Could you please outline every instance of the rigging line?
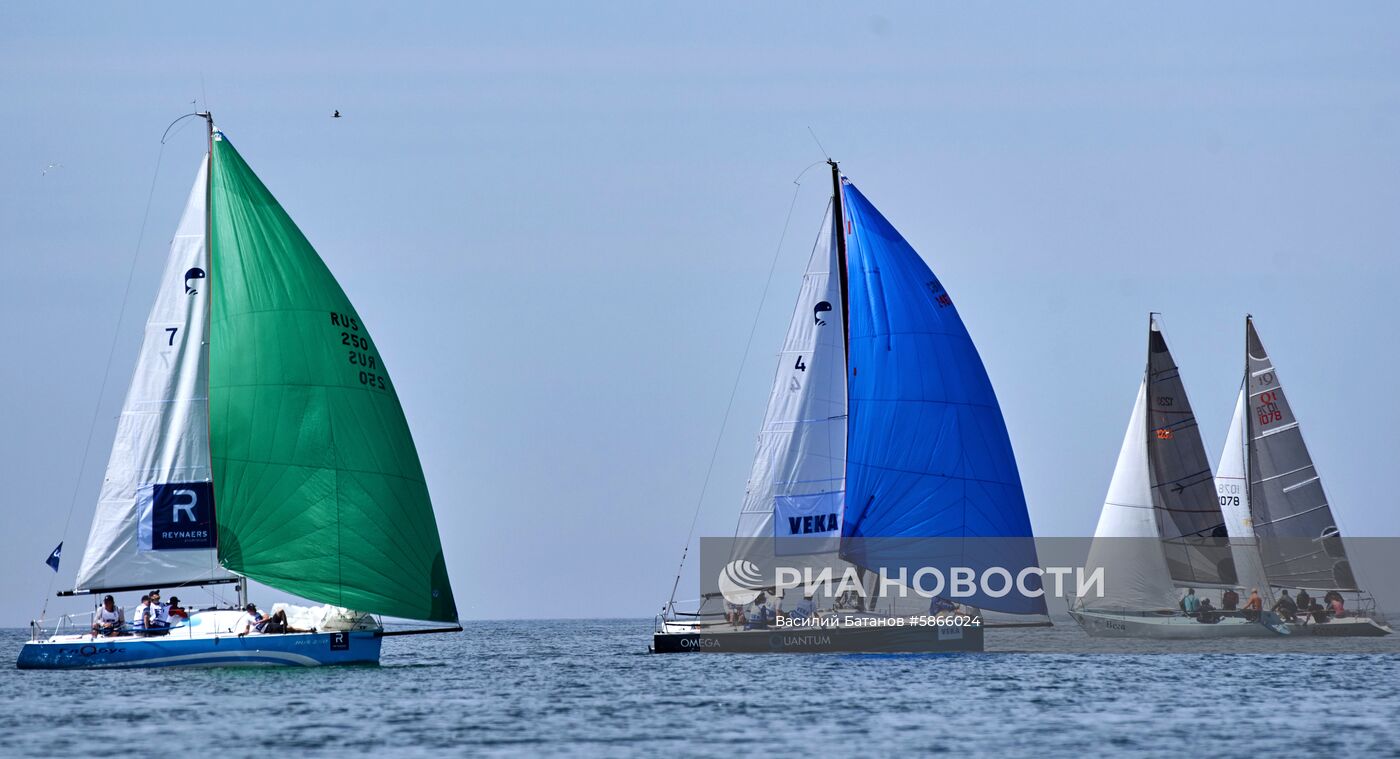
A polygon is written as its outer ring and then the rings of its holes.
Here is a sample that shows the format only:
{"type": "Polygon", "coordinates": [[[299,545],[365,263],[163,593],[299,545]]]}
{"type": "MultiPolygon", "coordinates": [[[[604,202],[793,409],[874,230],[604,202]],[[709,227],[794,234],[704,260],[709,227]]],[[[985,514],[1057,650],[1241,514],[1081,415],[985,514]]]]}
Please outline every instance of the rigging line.
{"type": "MultiPolygon", "coordinates": [[[[92,416],[70,502],[70,507],[66,516],[62,536],[65,543],[85,472],[95,431],[108,385],[117,346],[120,341],[121,330],[130,297],[131,288],[146,230],[164,152],[165,138],[163,134],[154,168],[136,244],[132,254],[118,318],[116,322],[99,392],[92,416]]],[[[58,573],[54,572],[50,578],[40,617],[41,623],[47,610],[48,599],[52,594],[52,587],[58,573]]],[[[168,135],[170,126],[165,129],[168,135]]]]}
{"type": "Polygon", "coordinates": [[[807,130],[814,140],[822,153],[826,161],[830,161],[830,156],[827,152],[822,144],[821,144],[814,131],[810,126],[807,126],[807,130]]]}
{"type": "Polygon", "coordinates": [[[821,162],[815,162],[807,167],[793,180],[794,188],[791,200],[760,299],[746,343],[717,436],[688,531],[670,597],[663,613],[673,608],[678,586],[711,477],[737,392],[768,294],[800,191],[802,175],[821,162]]]}
{"type": "Polygon", "coordinates": [[[193,112],[182,115],[171,122],[163,133],[160,142],[162,146],[167,143],[167,139],[170,135],[170,130],[176,124],[181,122],[188,118],[200,116],[203,114],[193,112]]]}

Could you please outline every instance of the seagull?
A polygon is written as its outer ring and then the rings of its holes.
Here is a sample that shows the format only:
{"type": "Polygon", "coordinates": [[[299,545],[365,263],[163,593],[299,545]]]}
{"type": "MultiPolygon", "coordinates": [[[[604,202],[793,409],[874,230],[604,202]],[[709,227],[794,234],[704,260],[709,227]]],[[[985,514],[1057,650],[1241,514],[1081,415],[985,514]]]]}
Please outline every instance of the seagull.
{"type": "Polygon", "coordinates": [[[336,110],[335,110],[333,114],[333,118],[341,118],[341,115],[338,109],[336,110]]]}
{"type": "Polygon", "coordinates": [[[41,173],[41,176],[44,176],[52,170],[55,170],[62,167],[62,163],[50,163],[45,167],[41,173]]]}

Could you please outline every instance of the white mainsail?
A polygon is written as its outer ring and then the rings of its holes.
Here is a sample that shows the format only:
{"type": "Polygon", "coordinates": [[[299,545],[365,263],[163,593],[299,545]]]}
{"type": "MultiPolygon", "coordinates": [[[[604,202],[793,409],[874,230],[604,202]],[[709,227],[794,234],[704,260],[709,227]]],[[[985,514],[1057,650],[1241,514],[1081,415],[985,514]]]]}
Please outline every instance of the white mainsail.
{"type": "Polygon", "coordinates": [[[845,379],[846,364],[839,278],[831,275],[839,270],[834,226],[828,209],[819,239],[811,256],[777,367],[739,521],[737,537],[743,539],[802,537],[815,539],[801,544],[803,553],[835,552],[839,547],[845,469],[847,402],[845,379]]]}
{"type": "Polygon", "coordinates": [[[172,586],[234,577],[219,566],[213,547],[213,519],[208,427],[207,275],[209,268],[205,241],[207,158],[202,161],[174,238],[156,299],[148,318],[138,361],[126,396],[76,584],[80,592],[134,586],[172,586]],[[167,513],[156,514],[156,498],[167,513]]]}
{"type": "Polygon", "coordinates": [[[1272,597],[1255,533],[1250,509],[1247,464],[1247,444],[1248,436],[1246,415],[1248,411],[1247,388],[1242,386],[1232,420],[1216,471],[1215,480],[1228,535],[1238,583],[1247,590],[1257,588],[1267,603],[1272,597]]]}
{"type": "Polygon", "coordinates": [[[1082,607],[1092,609],[1145,611],[1177,608],[1177,597],[1162,545],[1151,489],[1147,441],[1147,383],[1144,377],[1137,396],[1086,563],[1086,572],[1102,569],[1104,577],[1104,597],[1079,599],[1082,607]]]}

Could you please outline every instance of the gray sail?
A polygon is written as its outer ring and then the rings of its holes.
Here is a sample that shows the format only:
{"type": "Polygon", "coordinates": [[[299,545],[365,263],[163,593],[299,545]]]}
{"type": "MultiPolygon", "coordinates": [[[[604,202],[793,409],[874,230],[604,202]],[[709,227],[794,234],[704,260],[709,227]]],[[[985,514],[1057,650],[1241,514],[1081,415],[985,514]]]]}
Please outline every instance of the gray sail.
{"type": "Polygon", "coordinates": [[[1356,582],[1323,487],[1273,365],[1251,321],[1247,320],[1248,437],[1249,500],[1253,523],[1269,580],[1275,586],[1317,589],[1356,590],[1356,582]]]}
{"type": "Polygon", "coordinates": [[[1237,581],[1212,472],[1189,400],[1155,313],[1150,321],[1147,379],[1147,440],[1150,483],[1154,510],[1172,578],[1179,585],[1232,585],[1237,581]]]}

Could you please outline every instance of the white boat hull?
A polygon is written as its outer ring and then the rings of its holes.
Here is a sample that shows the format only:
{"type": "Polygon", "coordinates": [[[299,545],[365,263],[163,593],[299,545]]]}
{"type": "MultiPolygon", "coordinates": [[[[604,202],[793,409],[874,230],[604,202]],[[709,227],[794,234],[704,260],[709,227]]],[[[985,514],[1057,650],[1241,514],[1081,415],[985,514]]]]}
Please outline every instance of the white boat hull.
{"type": "Polygon", "coordinates": [[[1089,635],[1096,637],[1174,640],[1198,640],[1232,638],[1269,638],[1288,635],[1291,629],[1271,612],[1265,612],[1258,622],[1247,621],[1241,617],[1225,617],[1215,623],[1203,623],[1194,618],[1178,615],[1157,615],[1103,612],[1088,610],[1071,610],[1071,615],[1089,635]]]}

